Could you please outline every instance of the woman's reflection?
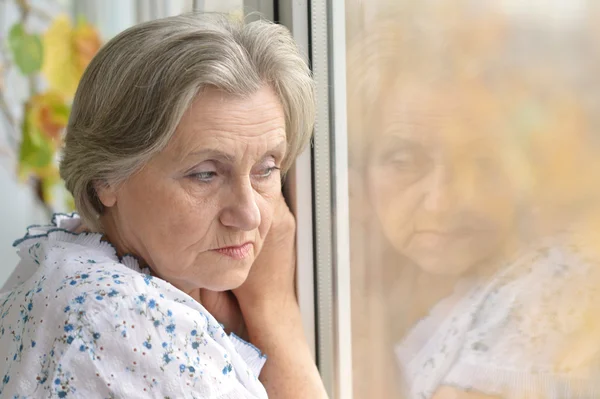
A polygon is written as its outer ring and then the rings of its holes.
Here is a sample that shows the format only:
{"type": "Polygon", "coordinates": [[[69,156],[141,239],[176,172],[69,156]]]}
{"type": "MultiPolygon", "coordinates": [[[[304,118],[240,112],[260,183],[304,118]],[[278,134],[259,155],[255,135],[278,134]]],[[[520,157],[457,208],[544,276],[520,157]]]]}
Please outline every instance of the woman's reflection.
{"type": "Polygon", "coordinates": [[[589,184],[599,172],[592,161],[597,153],[588,134],[589,116],[571,78],[544,52],[531,54],[527,64],[515,56],[515,40],[507,34],[485,36],[493,27],[470,33],[484,41],[464,51],[452,39],[464,39],[465,26],[459,35],[417,38],[407,42],[404,28],[391,24],[388,31],[368,38],[357,63],[350,62],[351,171],[353,226],[353,300],[355,336],[355,371],[366,378],[354,382],[358,399],[376,391],[380,397],[433,398],[553,398],[594,397],[594,389],[600,389],[600,333],[593,316],[600,307],[600,278],[594,248],[582,247],[577,223],[593,209],[582,209],[598,192],[589,184]],[[464,58],[452,64],[452,56],[464,58]],[[498,55],[489,49],[497,45],[498,55]]]}
{"type": "Polygon", "coordinates": [[[484,126],[468,126],[474,122],[461,109],[469,109],[468,104],[456,104],[459,87],[444,89],[439,87],[410,86],[400,83],[392,90],[384,103],[382,132],[373,143],[368,156],[366,178],[368,195],[386,237],[394,248],[429,274],[456,276],[472,270],[504,252],[515,226],[516,205],[515,190],[511,189],[513,185],[502,162],[498,144],[484,126]]]}

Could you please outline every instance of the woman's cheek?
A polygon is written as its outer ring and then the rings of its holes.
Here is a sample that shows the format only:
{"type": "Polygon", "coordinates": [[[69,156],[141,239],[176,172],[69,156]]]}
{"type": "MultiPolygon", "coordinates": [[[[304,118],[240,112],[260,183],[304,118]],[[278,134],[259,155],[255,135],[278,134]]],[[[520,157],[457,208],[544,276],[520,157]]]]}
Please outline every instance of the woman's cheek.
{"type": "Polygon", "coordinates": [[[259,229],[260,237],[264,239],[270,228],[272,224],[275,211],[275,201],[271,199],[267,199],[263,198],[258,205],[261,218],[261,222],[258,229],[259,229]]]}
{"type": "Polygon", "coordinates": [[[407,189],[401,182],[388,175],[380,174],[373,177],[371,183],[367,186],[370,192],[368,194],[373,200],[374,205],[378,208],[380,213],[393,213],[400,210],[399,208],[402,208],[407,193],[407,189]]]}

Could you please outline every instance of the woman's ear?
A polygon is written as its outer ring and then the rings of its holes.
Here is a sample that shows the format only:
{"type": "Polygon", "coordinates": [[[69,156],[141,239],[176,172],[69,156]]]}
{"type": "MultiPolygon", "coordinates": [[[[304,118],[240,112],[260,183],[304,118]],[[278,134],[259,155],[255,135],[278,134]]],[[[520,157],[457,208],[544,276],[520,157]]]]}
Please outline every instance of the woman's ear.
{"type": "Polygon", "coordinates": [[[94,188],[96,192],[97,197],[104,207],[108,208],[112,207],[116,204],[117,200],[117,191],[115,186],[109,184],[105,181],[98,181],[94,183],[94,188]]]}

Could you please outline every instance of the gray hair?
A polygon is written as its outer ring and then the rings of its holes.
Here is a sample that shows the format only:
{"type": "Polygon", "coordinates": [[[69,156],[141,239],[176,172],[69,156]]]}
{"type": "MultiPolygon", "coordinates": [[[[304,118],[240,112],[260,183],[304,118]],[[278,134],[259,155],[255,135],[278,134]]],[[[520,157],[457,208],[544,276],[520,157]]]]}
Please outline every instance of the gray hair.
{"type": "Polygon", "coordinates": [[[186,14],[151,21],[129,28],[108,42],[93,59],[83,75],[76,93],[67,129],[60,173],[74,197],[76,207],[87,227],[95,231],[101,231],[98,215],[103,212],[103,206],[96,193],[96,185],[101,184],[119,185],[144,166],[151,158],[164,148],[172,137],[183,115],[203,88],[214,87],[234,95],[247,96],[256,92],[265,84],[270,85],[278,96],[284,110],[288,149],[281,169],[284,173],[290,168],[295,159],[310,141],[314,120],[314,84],[308,67],[286,27],[262,20],[247,23],[243,20],[220,14],[186,14]]]}

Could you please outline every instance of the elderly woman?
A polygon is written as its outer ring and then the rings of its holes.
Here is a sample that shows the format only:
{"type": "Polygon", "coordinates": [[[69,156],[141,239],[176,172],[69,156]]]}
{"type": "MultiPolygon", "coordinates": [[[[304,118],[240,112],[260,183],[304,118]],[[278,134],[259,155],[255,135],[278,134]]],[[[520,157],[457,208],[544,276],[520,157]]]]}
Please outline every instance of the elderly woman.
{"type": "Polygon", "coordinates": [[[50,226],[33,226],[15,245],[22,260],[0,296],[0,398],[132,398],[136,397],[209,398],[316,398],[326,396],[302,331],[300,314],[294,291],[294,220],[281,194],[281,178],[310,139],[314,117],[313,84],[309,71],[286,28],[262,21],[247,24],[220,16],[187,15],[153,21],[133,27],[110,41],[91,62],[79,85],[67,130],[61,174],[74,197],[79,214],[55,216],[50,226]]]}

